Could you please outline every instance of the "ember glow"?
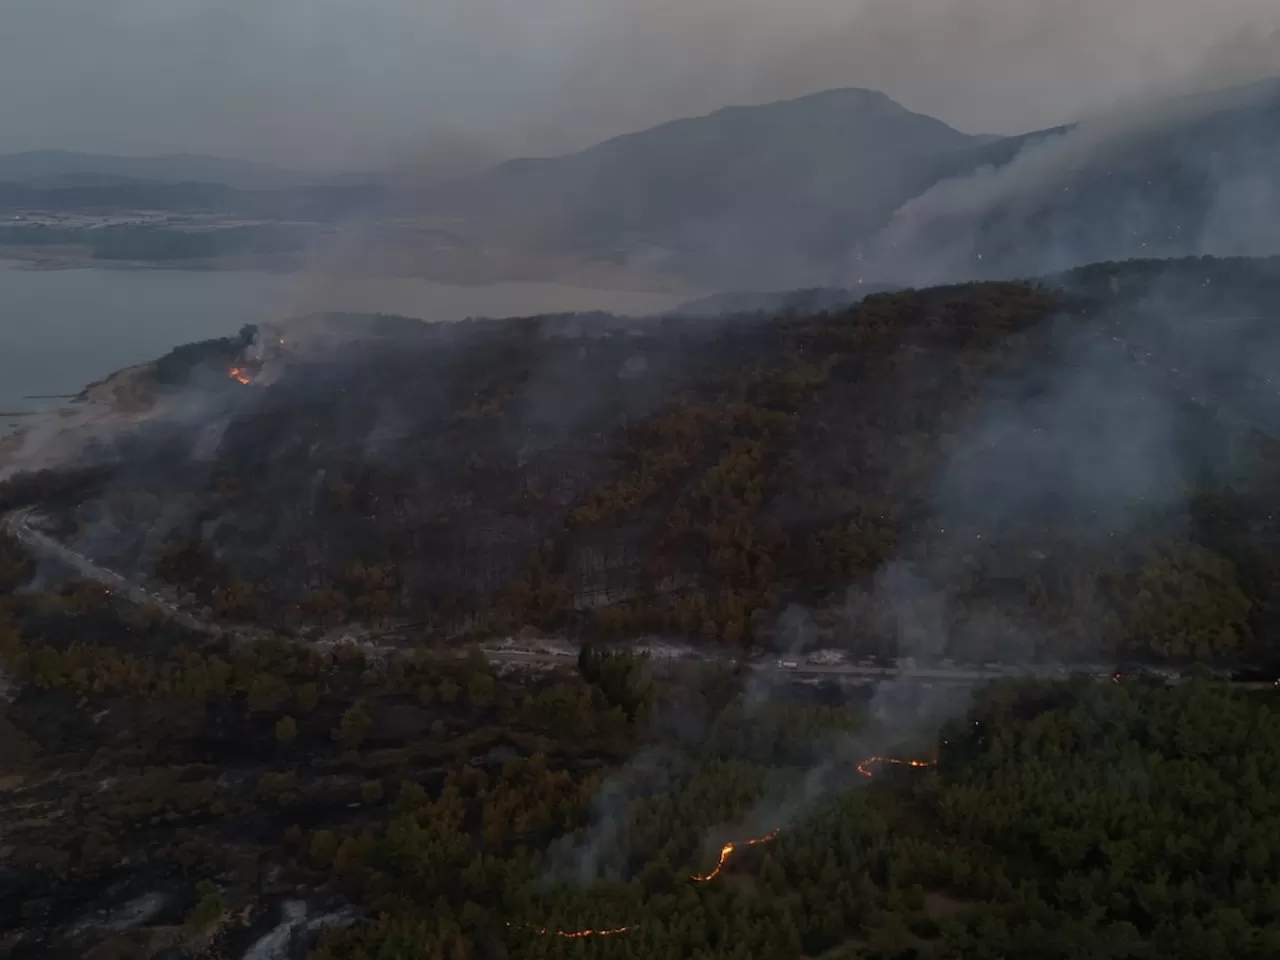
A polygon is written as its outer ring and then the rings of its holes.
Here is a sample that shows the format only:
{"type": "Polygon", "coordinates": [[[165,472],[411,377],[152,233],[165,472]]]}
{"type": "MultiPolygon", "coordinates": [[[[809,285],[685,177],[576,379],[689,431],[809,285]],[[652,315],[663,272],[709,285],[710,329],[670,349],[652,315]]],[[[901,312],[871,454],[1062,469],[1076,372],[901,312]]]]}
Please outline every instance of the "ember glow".
{"type": "Polygon", "coordinates": [[[598,936],[610,936],[624,933],[635,929],[634,925],[621,926],[613,928],[594,929],[590,928],[573,931],[546,928],[528,924],[522,925],[516,925],[508,922],[507,926],[520,926],[543,936],[554,936],[562,938],[577,939],[598,936]]]}
{"type": "MultiPolygon", "coordinates": [[[[635,930],[636,925],[596,929],[592,928],[570,931],[540,927],[530,924],[514,924],[507,922],[508,927],[518,926],[530,930],[539,935],[573,939],[616,935],[635,930]]],[[[690,879],[695,882],[708,882],[716,878],[722,871],[728,859],[736,849],[758,845],[776,839],[781,829],[775,829],[762,836],[734,843],[726,843],[722,846],[717,864],[710,872],[700,875],[692,875],[690,879]]],[[[872,777],[874,767],[883,764],[889,764],[920,768],[926,768],[934,765],[931,761],[876,756],[865,759],[858,763],[856,769],[863,776],[872,777]]]]}
{"type": "Polygon", "coordinates": [[[857,772],[864,776],[873,777],[873,769],[876,765],[887,764],[906,766],[917,768],[925,768],[933,766],[933,762],[918,760],[876,756],[865,759],[856,765],[857,772]]]}
{"type": "Polygon", "coordinates": [[[251,383],[252,379],[244,367],[234,366],[228,370],[228,376],[242,384],[247,385],[251,383]]]}
{"type": "Polygon", "coordinates": [[[729,857],[737,848],[753,846],[773,840],[778,834],[780,830],[776,829],[763,836],[736,843],[727,843],[722,846],[718,862],[712,871],[703,875],[695,875],[690,878],[696,882],[706,882],[712,880],[720,873],[729,857]]]}

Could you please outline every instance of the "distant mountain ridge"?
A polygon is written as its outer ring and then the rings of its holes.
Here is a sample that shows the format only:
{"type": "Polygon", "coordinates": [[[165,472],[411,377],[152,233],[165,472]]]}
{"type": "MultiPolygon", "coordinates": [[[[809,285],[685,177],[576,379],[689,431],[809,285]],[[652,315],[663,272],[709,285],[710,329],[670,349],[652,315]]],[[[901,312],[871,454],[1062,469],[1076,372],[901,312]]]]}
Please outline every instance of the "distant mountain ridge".
{"type": "Polygon", "coordinates": [[[1009,137],[966,134],[870,90],[839,89],[761,106],[727,107],[705,116],[676,120],[559,157],[513,159],[484,172],[442,183],[417,184],[351,176],[308,187],[293,173],[254,163],[193,155],[129,158],[47,151],[0,156],[0,207],[67,210],[89,202],[97,208],[211,210],[334,221],[357,216],[377,225],[389,214],[423,217],[427,230],[388,234],[412,257],[442,221],[458,244],[485,255],[495,250],[517,262],[522,254],[677,278],[703,290],[763,293],[780,290],[936,284],[969,279],[1042,275],[1097,261],[1202,255],[1266,256],[1280,251],[1280,81],[1155,102],[1128,114],[1009,137]]]}
{"type": "Polygon", "coordinates": [[[900,205],[935,182],[935,169],[947,159],[988,142],[989,138],[961,133],[936,119],[906,110],[880,92],[843,88],[764,106],[728,107],[703,117],[673,121],[562,157],[514,160],[434,191],[429,204],[441,212],[478,219],[519,241],[549,244],[570,253],[631,261],[725,288],[821,285],[829,276],[847,233],[873,230],[900,205]]]}
{"type": "Polygon", "coordinates": [[[756,291],[787,288],[943,282],[978,277],[1031,276],[1100,260],[1205,254],[1266,255],[1280,251],[1268,226],[1280,220],[1280,81],[1149,103],[1143,111],[1008,137],[965,134],[867,89],[835,90],[763,106],[733,107],[618,137],[583,151],[554,158],[514,160],[436,191],[428,203],[436,211],[483,225],[483,231],[520,244],[669,272],[714,289],[756,291]]]}

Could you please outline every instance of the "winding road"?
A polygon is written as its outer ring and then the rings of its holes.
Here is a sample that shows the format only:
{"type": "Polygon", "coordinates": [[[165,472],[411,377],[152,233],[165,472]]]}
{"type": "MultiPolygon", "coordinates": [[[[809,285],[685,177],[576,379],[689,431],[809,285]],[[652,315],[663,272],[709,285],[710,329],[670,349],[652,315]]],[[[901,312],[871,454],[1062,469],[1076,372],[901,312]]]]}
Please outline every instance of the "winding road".
{"type": "MultiPolygon", "coordinates": [[[[869,685],[895,679],[907,679],[923,685],[972,686],[999,679],[1018,678],[1061,679],[1083,674],[1101,681],[1115,679],[1114,667],[1097,664],[1043,664],[963,666],[947,663],[925,666],[902,661],[893,666],[843,661],[831,651],[790,659],[759,659],[749,664],[757,673],[811,683],[832,681],[845,685],[869,685]]],[[[151,589],[106,568],[41,529],[41,515],[32,508],[20,508],[0,517],[0,527],[28,548],[36,557],[56,560],[129,602],[147,605],[188,629],[214,636],[231,636],[246,640],[262,637],[267,631],[245,625],[224,626],[197,615],[151,589]]],[[[526,640],[514,638],[481,645],[480,650],[499,668],[541,671],[576,668],[578,648],[570,643],[547,639],[526,640]]],[[[403,644],[377,643],[374,638],[395,637],[396,630],[349,628],[336,637],[314,640],[295,635],[294,642],[320,648],[353,643],[375,658],[407,655],[412,649],[407,635],[403,644]]],[[[688,647],[662,643],[636,646],[637,650],[657,662],[673,664],[731,660],[688,647]]],[[[1268,682],[1239,682],[1238,686],[1262,688],[1274,686],[1268,682]]],[[[1164,675],[1170,683],[1182,678],[1170,671],[1164,675]]]]}

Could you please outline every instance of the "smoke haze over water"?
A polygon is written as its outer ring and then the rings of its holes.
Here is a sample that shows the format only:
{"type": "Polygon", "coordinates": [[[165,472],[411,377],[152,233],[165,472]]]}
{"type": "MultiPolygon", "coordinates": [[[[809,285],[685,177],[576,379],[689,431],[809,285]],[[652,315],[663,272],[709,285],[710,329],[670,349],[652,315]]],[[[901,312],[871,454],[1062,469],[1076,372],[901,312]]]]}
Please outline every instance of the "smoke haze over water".
{"type": "Polygon", "coordinates": [[[1067,122],[1123,99],[1182,85],[1220,85],[1254,79],[1277,69],[1275,34],[1280,16],[1272,0],[855,0],[653,2],[649,0],[551,0],[534,5],[508,0],[373,0],[357,5],[330,0],[122,0],[9,0],[0,11],[0,151],[57,148],[131,153],[202,151],[329,169],[405,165],[427,175],[475,168],[512,155],[564,152],[619,133],[735,103],[765,102],[843,85],[880,89],[907,106],[971,131],[1015,132],[1067,122]]]}

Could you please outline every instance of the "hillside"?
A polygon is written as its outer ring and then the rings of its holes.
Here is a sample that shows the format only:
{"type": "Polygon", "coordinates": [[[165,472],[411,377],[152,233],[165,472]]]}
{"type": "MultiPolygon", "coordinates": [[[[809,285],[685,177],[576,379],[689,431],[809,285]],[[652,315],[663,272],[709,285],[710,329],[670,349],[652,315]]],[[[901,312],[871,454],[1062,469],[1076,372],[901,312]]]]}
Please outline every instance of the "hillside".
{"type": "Polygon", "coordinates": [[[150,370],[156,415],[135,430],[99,435],[79,463],[0,484],[0,952],[14,960],[221,957],[243,960],[664,956],[1065,960],[1086,956],[1271,959],[1279,949],[1280,700],[1271,684],[1220,684],[1206,665],[1275,666],[1280,609],[1280,397],[1271,379],[1280,349],[1269,311],[1280,295],[1280,259],[1104,262],[1030,283],[992,282],[876,293],[850,305],[837,291],[803,291],[782,312],[633,320],[593,314],[434,324],[394,316],[311,315],[172,351],[150,370]],[[864,685],[815,682],[740,655],[819,645],[866,657],[1155,661],[1189,667],[1176,686],[1139,671],[953,688],[905,671],[864,685]],[[502,645],[459,642],[542,630],[582,639],[581,650],[548,667],[493,655],[502,645]],[[667,662],[634,655],[655,631],[707,656],[667,662]],[[16,509],[73,553],[39,550],[16,509]],[[86,579],[86,555],[125,580],[86,579]]]}
{"type": "MultiPolygon", "coordinates": [[[[1279,345],[1267,319],[1280,287],[1277,261],[1196,260],[1099,265],[1037,283],[993,283],[879,294],[826,314],[634,321],[575,316],[435,325],[404,321],[350,342],[311,321],[265,335],[236,362],[238,380],[212,369],[183,401],[181,417],[120,438],[91,495],[53,510],[62,537],[112,568],[171,583],[219,616],[293,628],[351,623],[417,623],[408,633],[438,638],[536,628],[613,636],[667,633],[714,645],[834,644],[862,656],[898,653],[969,660],[1122,658],[1254,662],[1272,657],[1278,606],[1275,495],[1278,399],[1269,379],[1279,345]],[[778,626],[778,614],[794,603],[813,613],[800,627],[778,626]]],[[[14,481],[10,503],[33,495],[30,484],[14,481]]]]}
{"type": "Polygon", "coordinates": [[[634,260],[715,286],[749,290],[828,281],[848,249],[846,237],[863,235],[883,224],[895,208],[933,183],[932,170],[945,157],[982,142],[931,118],[909,112],[878,92],[848,88],[762,106],[726,108],[704,117],[676,121],[609,141],[570,156],[510,161],[485,174],[447,186],[430,200],[435,209],[481,220],[484,228],[594,258],[634,260]]]}
{"type": "Polygon", "coordinates": [[[1182,686],[1084,681],[994,686],[958,703],[908,681],[845,693],[745,677],[710,664],[671,676],[625,656],[583,656],[580,665],[542,676],[498,671],[475,655],[459,659],[425,652],[390,660],[271,641],[228,643],[182,632],[84,582],[48,583],[13,543],[0,538],[0,660],[6,671],[0,721],[0,951],[16,960],[231,958],[238,960],[362,960],[374,957],[468,957],[765,956],[940,960],[989,952],[1015,960],[1101,956],[1270,959],[1280,947],[1275,797],[1280,721],[1274,692],[1241,693],[1199,679],[1182,686]]]}
{"type": "Polygon", "coordinates": [[[1280,149],[1280,80],[1155,104],[1145,114],[1089,123],[984,145],[949,167],[931,189],[904,206],[886,230],[864,247],[868,272],[880,278],[916,284],[988,277],[1037,275],[1090,262],[1141,257],[1271,255],[1280,250],[1273,226],[1279,210],[1280,185],[1274,159],[1280,149]]]}
{"type": "Polygon", "coordinates": [[[867,90],[838,90],[765,106],[733,108],[632,134],[565,157],[515,161],[427,196],[427,209],[467,220],[469,230],[534,247],[550,247],[591,259],[641,263],[712,287],[757,290],[870,282],[919,284],[1039,274],[1105,260],[1165,256],[1272,254],[1277,184],[1273,158],[1280,143],[1280,93],[1275,82],[1152,103],[1132,114],[1005,138],[968,136],[867,90]]]}
{"type": "Polygon", "coordinates": [[[39,259],[53,245],[99,259],[212,261],[228,255],[277,267],[328,234],[311,225],[299,229],[271,223],[227,226],[210,239],[177,224],[116,225],[110,232],[62,222],[69,213],[96,215],[161,210],[187,216],[299,221],[352,228],[349,258],[435,276],[536,277],[602,274],[650,284],[677,281],[698,290],[758,292],[800,288],[886,287],[1040,275],[1094,262],[1153,257],[1274,255],[1278,250],[1272,225],[1280,214],[1274,157],[1280,149],[1280,84],[1274,82],[1155,102],[1129,113],[1006,138],[966,135],[868,90],[835,90],[763,106],[733,107],[622,136],[568,156],[512,160],[486,172],[441,184],[372,177],[309,186],[287,173],[203,157],[119,158],[47,153],[0,156],[0,210],[51,214],[5,225],[0,242],[39,259]]]}

